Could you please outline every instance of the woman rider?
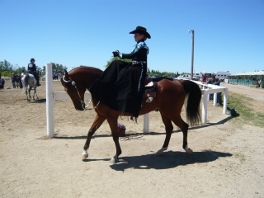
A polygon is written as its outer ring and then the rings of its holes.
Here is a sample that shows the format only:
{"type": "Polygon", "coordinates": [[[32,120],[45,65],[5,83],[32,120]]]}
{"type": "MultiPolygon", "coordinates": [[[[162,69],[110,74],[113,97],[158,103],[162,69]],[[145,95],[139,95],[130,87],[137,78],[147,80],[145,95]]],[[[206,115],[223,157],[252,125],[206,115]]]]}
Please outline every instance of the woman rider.
{"type": "Polygon", "coordinates": [[[122,59],[130,59],[133,61],[131,63],[127,63],[120,60],[114,60],[107,68],[98,79],[96,79],[92,85],[89,90],[92,94],[92,96],[104,104],[113,109],[118,111],[130,113],[134,117],[138,117],[141,106],[142,98],[144,91],[144,82],[146,77],[147,65],[147,56],[149,52],[149,49],[145,42],[146,40],[151,38],[150,34],[147,31],[147,29],[141,26],[137,26],[135,30],[131,31],[130,34],[134,34],[135,41],[137,42],[135,47],[133,51],[128,54],[120,53],[118,50],[113,52],[114,57],[118,57],[122,59]]]}

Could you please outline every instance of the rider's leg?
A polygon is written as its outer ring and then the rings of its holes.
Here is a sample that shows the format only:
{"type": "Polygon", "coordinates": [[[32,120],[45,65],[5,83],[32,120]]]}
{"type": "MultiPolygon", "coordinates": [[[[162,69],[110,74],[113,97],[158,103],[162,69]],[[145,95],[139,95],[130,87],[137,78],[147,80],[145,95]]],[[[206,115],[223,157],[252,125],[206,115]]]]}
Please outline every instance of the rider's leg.
{"type": "Polygon", "coordinates": [[[34,76],[37,82],[37,86],[40,86],[42,84],[39,84],[39,77],[37,73],[35,71],[34,76]]]}

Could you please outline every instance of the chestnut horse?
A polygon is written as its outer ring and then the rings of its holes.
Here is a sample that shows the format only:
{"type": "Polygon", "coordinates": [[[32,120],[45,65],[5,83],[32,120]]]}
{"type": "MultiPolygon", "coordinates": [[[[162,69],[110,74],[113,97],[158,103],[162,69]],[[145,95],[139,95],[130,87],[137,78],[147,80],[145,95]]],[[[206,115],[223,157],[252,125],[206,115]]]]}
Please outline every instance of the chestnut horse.
{"type": "MultiPolygon", "coordinates": [[[[157,87],[158,88],[157,95],[151,103],[146,103],[146,99],[142,100],[142,108],[139,115],[143,115],[155,110],[159,110],[163,122],[165,126],[166,136],[163,146],[156,154],[160,154],[168,148],[169,143],[173,129],[172,122],[180,128],[183,133],[183,148],[187,153],[191,154],[192,150],[188,147],[187,142],[188,124],[181,119],[181,110],[187,96],[188,97],[186,109],[187,118],[190,124],[195,124],[200,122],[200,110],[201,91],[198,85],[192,81],[184,80],[171,80],[163,79],[158,82],[157,87]]],[[[85,91],[90,88],[95,79],[97,79],[103,73],[100,69],[89,67],[85,67],[81,66],[70,71],[69,73],[65,70],[65,72],[61,79],[61,82],[72,101],[76,110],[85,110],[84,95],[85,91]]],[[[92,136],[105,120],[107,120],[110,127],[113,139],[116,149],[116,154],[111,160],[112,163],[118,162],[118,158],[121,153],[121,148],[119,142],[118,128],[117,128],[119,116],[132,116],[131,114],[114,110],[105,105],[93,97],[92,100],[93,108],[97,113],[94,121],[88,133],[87,139],[83,149],[83,160],[89,157],[87,151],[88,150],[92,136]]]]}

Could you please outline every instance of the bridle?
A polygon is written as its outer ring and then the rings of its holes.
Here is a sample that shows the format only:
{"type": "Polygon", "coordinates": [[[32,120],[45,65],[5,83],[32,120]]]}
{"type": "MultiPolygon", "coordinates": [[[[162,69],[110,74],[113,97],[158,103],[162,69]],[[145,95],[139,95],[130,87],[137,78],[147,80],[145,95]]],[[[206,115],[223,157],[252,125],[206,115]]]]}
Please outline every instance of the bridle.
{"type": "Polygon", "coordinates": [[[96,106],[92,108],[88,108],[92,100],[92,97],[90,100],[86,108],[85,105],[84,100],[82,100],[81,96],[77,87],[76,82],[70,79],[69,80],[65,80],[65,76],[62,77],[63,82],[67,83],[71,83],[72,87],[73,85],[76,90],[77,94],[79,98],[80,103],[81,102],[83,110],[91,110],[97,108],[100,103],[100,101],[98,102],[96,106]]]}

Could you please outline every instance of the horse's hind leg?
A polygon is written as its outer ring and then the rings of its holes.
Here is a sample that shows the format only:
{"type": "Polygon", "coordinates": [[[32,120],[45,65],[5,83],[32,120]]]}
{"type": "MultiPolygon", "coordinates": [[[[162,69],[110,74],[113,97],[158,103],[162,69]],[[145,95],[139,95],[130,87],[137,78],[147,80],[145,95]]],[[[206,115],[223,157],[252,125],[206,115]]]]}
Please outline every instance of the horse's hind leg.
{"type": "Polygon", "coordinates": [[[26,94],[27,100],[29,100],[28,93],[28,91],[29,93],[28,88],[26,88],[26,94]]]}
{"type": "Polygon", "coordinates": [[[163,122],[165,126],[166,133],[166,137],[163,145],[161,149],[156,152],[157,155],[158,153],[158,155],[163,153],[163,151],[167,150],[171,136],[173,128],[173,127],[172,123],[170,119],[161,114],[163,122]]]}
{"type": "Polygon", "coordinates": [[[35,101],[35,95],[37,100],[38,98],[36,90],[36,87],[34,87],[34,93],[33,98],[35,101]]]}
{"type": "Polygon", "coordinates": [[[29,93],[29,100],[31,100],[31,86],[29,89],[28,95],[29,93]]]}
{"type": "Polygon", "coordinates": [[[118,127],[116,126],[118,125],[117,121],[117,117],[114,117],[110,116],[106,118],[108,119],[107,120],[111,129],[113,139],[115,143],[116,150],[116,154],[111,160],[112,163],[115,163],[119,161],[118,156],[122,153],[119,141],[118,127]]]}
{"type": "Polygon", "coordinates": [[[37,94],[36,87],[35,90],[36,99],[39,99],[37,94]]]}
{"type": "Polygon", "coordinates": [[[181,116],[179,116],[175,118],[174,117],[173,121],[175,124],[176,125],[180,128],[183,134],[183,144],[182,146],[185,151],[189,154],[192,154],[192,151],[189,147],[188,149],[188,145],[187,138],[189,125],[185,122],[182,120],[181,116]]]}
{"type": "Polygon", "coordinates": [[[83,149],[84,149],[82,155],[83,155],[82,158],[83,160],[87,158],[88,156],[87,150],[88,150],[90,143],[92,137],[95,132],[101,125],[105,120],[105,118],[103,117],[101,117],[97,114],[93,123],[91,127],[88,132],[87,139],[83,149]]]}

